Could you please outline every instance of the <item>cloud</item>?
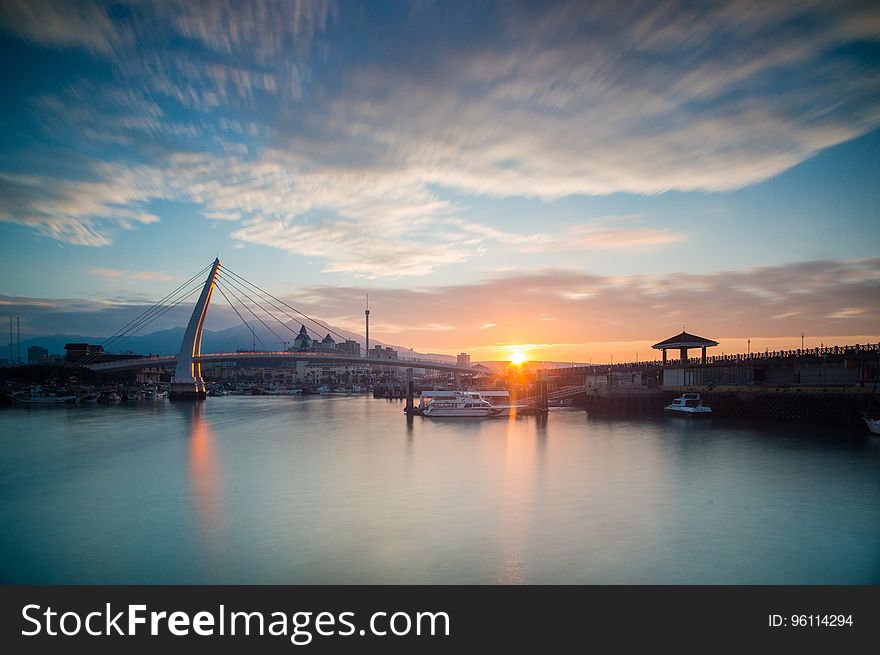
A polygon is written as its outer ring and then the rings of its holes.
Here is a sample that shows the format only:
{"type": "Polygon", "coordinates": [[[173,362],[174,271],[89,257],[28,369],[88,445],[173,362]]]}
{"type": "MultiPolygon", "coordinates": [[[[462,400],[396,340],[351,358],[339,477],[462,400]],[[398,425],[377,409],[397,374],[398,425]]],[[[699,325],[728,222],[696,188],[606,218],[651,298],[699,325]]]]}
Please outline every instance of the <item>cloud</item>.
{"type": "MultiPolygon", "coordinates": [[[[618,277],[587,275],[571,271],[551,270],[488,279],[479,284],[441,286],[423,290],[409,285],[392,288],[310,286],[282,296],[294,307],[333,325],[359,334],[362,330],[364,293],[370,293],[371,327],[379,340],[413,346],[424,352],[493,352],[513,344],[539,344],[544,357],[584,358],[585,344],[653,343],[680,331],[684,324],[689,331],[721,341],[721,349],[729,352],[746,338],[769,340],[798,337],[804,331],[813,340],[819,335],[836,335],[842,339],[869,336],[872,341],[880,340],[880,259],[819,261],[701,275],[679,274],[618,277]],[[760,289],[768,293],[755,295],[744,289],[760,289]]],[[[122,300],[107,302],[0,297],[0,304],[10,305],[29,327],[29,334],[76,330],[84,334],[104,334],[122,325],[150,305],[122,300]]],[[[211,326],[237,324],[237,319],[220,297],[215,297],[209,320],[211,326]]],[[[182,305],[158,327],[185,324],[190,310],[182,305]]]]}
{"type": "Polygon", "coordinates": [[[230,221],[233,239],[321,259],[323,270],[364,277],[424,275],[501,248],[526,253],[658,248],[673,244],[682,236],[643,219],[605,222],[590,218],[523,233],[484,218],[468,204],[469,197],[557,199],[572,195],[655,194],[671,191],[723,192],[766,180],[831,146],[880,126],[880,66],[861,51],[880,37],[880,13],[875,2],[741,2],[717,4],[660,3],[482,3],[449,11],[441,4],[386,9],[329,2],[158,2],[109,11],[104,3],[5,2],[0,19],[6,30],[47,48],[82,48],[111,66],[112,83],[87,71],[66,86],[32,99],[46,138],[83,157],[74,171],[0,177],[1,219],[29,225],[43,235],[81,245],[111,244],[115,232],[158,220],[143,208],[154,198],[201,203],[206,219],[230,221]]]}
{"type": "MultiPolygon", "coordinates": [[[[414,289],[314,288],[301,291],[310,297],[303,310],[334,318],[339,325],[356,331],[362,320],[359,312],[364,292],[369,291],[374,323],[394,326],[394,339],[424,350],[453,351],[457,348],[481,347],[494,342],[561,344],[658,340],[680,331],[682,326],[711,338],[782,337],[801,334],[876,335],[880,319],[880,259],[819,261],[701,275],[678,273],[659,275],[615,276],[587,275],[570,271],[545,271],[524,275],[509,275],[474,284],[414,289]],[[425,337],[435,325],[450,326],[451,330],[425,337]]],[[[292,304],[305,302],[292,297],[292,304]]],[[[379,339],[383,330],[376,328],[379,339]]]]}
{"type": "Polygon", "coordinates": [[[110,235],[114,228],[131,229],[135,226],[159,222],[158,216],[144,210],[143,205],[147,200],[162,196],[157,176],[147,168],[133,169],[99,165],[94,171],[100,178],[92,180],[62,179],[31,175],[17,175],[0,172],[0,220],[24,224],[51,238],[78,245],[91,246],[105,246],[111,243],[110,235]]]}
{"type": "Polygon", "coordinates": [[[40,44],[55,47],[80,47],[95,53],[105,54],[111,52],[123,37],[125,33],[115,26],[102,3],[82,0],[72,3],[61,0],[8,0],[0,4],[0,26],[18,33],[30,40],[40,44]]]}
{"type": "Polygon", "coordinates": [[[134,271],[126,269],[120,269],[100,267],[90,267],[86,270],[92,275],[107,279],[117,279],[146,281],[173,282],[179,280],[176,276],[155,271],[134,271]]]}

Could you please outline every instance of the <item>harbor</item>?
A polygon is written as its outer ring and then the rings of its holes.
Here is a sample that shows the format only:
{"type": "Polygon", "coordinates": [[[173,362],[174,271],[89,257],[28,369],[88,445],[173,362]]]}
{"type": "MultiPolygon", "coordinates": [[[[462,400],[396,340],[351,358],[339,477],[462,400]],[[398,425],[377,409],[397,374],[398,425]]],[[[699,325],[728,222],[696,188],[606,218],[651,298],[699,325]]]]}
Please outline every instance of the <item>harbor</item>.
{"type": "Polygon", "coordinates": [[[865,436],[862,429],[732,418],[693,421],[671,416],[605,416],[573,408],[551,408],[549,415],[487,420],[402,418],[404,401],[324,394],[291,396],[225,396],[199,403],[147,402],[87,406],[65,405],[50,409],[0,408],[2,459],[0,463],[0,497],[8,530],[0,545],[0,573],[6,583],[364,583],[723,584],[880,583],[876,554],[880,549],[880,439],[865,436]],[[38,537],[51,524],[54,538],[38,537]]]}
{"type": "MultiPolygon", "coordinates": [[[[709,340],[682,342],[680,334],[671,343],[682,352],[680,357],[655,360],[601,365],[542,363],[524,368],[518,364],[456,368],[443,363],[400,359],[378,359],[308,350],[278,353],[253,352],[199,356],[216,364],[200,364],[205,373],[200,383],[205,398],[233,395],[370,395],[374,398],[403,400],[407,416],[423,416],[433,394],[473,394],[477,401],[502,406],[501,411],[488,411],[485,416],[546,415],[551,407],[570,406],[592,413],[619,416],[657,414],[684,394],[696,394],[714,417],[737,417],[857,427],[880,415],[878,376],[880,369],[880,343],[710,356],[704,351],[709,340]],[[702,349],[701,357],[690,358],[683,342],[702,349]]],[[[151,402],[173,397],[174,359],[109,357],[103,354],[73,358],[54,366],[34,366],[0,369],[4,378],[0,402],[26,404],[151,402]],[[106,373],[105,366],[121,370],[106,373]],[[82,366],[96,361],[97,366],[82,366]]]]}

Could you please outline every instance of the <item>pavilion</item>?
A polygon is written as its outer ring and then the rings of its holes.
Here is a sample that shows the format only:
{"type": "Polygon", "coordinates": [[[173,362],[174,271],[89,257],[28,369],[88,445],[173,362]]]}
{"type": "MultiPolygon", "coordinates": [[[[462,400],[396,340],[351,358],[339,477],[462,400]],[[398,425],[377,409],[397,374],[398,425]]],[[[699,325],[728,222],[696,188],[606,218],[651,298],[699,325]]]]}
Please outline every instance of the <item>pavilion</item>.
{"type": "Polygon", "coordinates": [[[667,362],[667,349],[679,349],[681,364],[686,367],[688,360],[687,353],[690,348],[701,348],[701,363],[705,365],[707,356],[706,351],[707,347],[719,346],[718,342],[688,333],[684,332],[653,345],[652,348],[657,349],[662,351],[662,357],[663,365],[666,366],[667,362]]]}

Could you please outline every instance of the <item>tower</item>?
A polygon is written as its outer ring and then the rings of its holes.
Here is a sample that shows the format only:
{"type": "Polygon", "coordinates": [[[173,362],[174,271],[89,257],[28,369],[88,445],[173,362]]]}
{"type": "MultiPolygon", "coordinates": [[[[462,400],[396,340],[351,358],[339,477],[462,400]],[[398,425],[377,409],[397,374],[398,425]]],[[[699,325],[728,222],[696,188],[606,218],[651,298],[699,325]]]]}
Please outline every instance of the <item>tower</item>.
{"type": "Polygon", "coordinates": [[[204,324],[220,264],[220,259],[216,258],[196,304],[185,332],[177,360],[174,376],[172,377],[170,398],[200,400],[206,398],[206,390],[199,363],[193,360],[200,355],[200,349],[204,324]]]}
{"type": "Polygon", "coordinates": [[[367,294],[366,298],[365,319],[365,342],[366,344],[365,349],[365,353],[368,358],[369,356],[370,349],[369,330],[369,318],[370,314],[369,305],[369,295],[367,294]]]}

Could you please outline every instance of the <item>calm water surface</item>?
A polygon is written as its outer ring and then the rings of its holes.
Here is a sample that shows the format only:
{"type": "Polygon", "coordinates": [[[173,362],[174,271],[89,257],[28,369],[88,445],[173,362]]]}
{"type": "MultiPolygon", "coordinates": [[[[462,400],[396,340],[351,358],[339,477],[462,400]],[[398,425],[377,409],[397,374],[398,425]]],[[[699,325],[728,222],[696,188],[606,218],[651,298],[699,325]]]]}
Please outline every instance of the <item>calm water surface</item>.
{"type": "Polygon", "coordinates": [[[679,419],[675,417],[629,420],[589,417],[577,410],[553,410],[548,419],[435,420],[416,418],[408,424],[398,403],[363,397],[228,397],[196,405],[161,402],[117,407],[3,408],[0,412],[0,576],[4,582],[37,583],[880,583],[880,439],[836,428],[679,419]]]}

